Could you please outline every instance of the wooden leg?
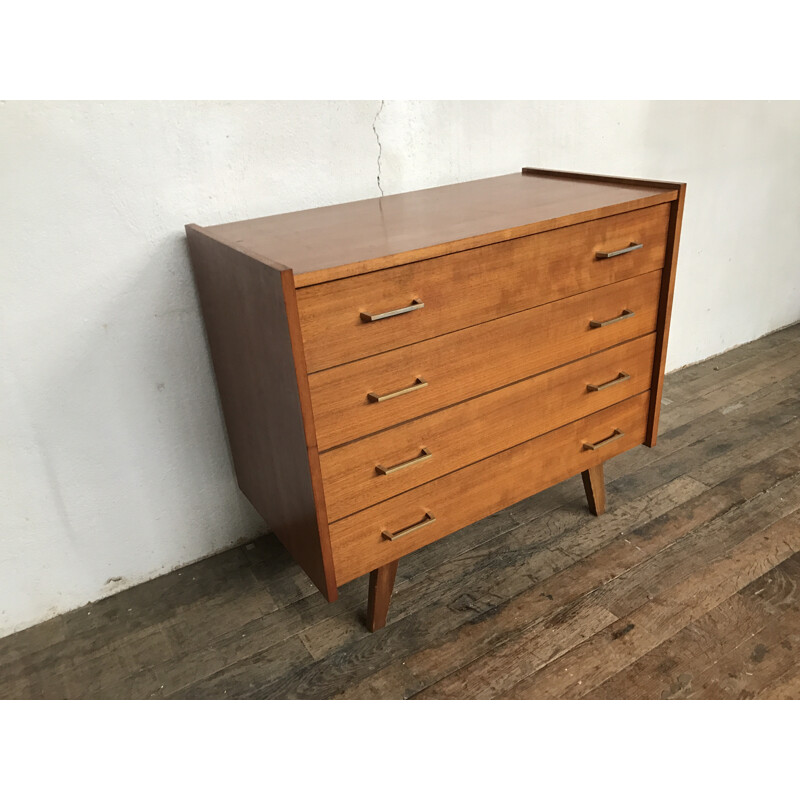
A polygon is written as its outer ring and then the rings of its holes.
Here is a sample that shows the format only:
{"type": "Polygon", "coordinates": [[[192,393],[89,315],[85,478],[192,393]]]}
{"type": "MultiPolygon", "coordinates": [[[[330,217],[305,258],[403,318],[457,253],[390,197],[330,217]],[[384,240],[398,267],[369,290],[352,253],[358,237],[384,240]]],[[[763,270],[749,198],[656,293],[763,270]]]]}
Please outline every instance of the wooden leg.
{"type": "Polygon", "coordinates": [[[394,561],[370,572],[367,618],[367,627],[371,633],[385,626],[392,592],[399,561],[394,561]]]}
{"type": "Polygon", "coordinates": [[[582,477],[589,507],[593,514],[598,516],[603,514],[605,510],[606,500],[603,467],[603,463],[582,472],[582,477]]]}

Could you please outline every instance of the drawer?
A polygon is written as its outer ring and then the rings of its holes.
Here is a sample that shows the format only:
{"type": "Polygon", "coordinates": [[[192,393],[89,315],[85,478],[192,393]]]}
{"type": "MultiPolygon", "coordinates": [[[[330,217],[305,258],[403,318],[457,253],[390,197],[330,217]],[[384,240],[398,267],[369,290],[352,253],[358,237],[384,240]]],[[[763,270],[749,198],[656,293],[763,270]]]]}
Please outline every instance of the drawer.
{"type": "Polygon", "coordinates": [[[320,456],[328,517],[335,520],[566,424],[647,390],[651,386],[655,340],[655,333],[640,338],[569,364],[325,452],[320,456]]]}
{"type": "Polygon", "coordinates": [[[345,583],[544,489],[643,442],[645,437],[650,393],[646,392],[411,490],[331,524],[330,531],[337,585],[345,583]],[[598,449],[586,449],[589,444],[598,449]]]}
{"type": "Polygon", "coordinates": [[[662,268],[664,263],[670,204],[660,205],[423,261],[299,289],[297,299],[308,372],[313,372],[416,342],[662,268]],[[634,241],[643,247],[608,258],[599,258],[597,253],[612,253],[627,249],[634,241]]]}
{"type": "Polygon", "coordinates": [[[319,450],[324,450],[520,380],[654,331],[656,327],[661,281],[660,270],[558,301],[308,376],[319,450]],[[594,328],[592,324],[615,319],[619,321],[594,328]]]}

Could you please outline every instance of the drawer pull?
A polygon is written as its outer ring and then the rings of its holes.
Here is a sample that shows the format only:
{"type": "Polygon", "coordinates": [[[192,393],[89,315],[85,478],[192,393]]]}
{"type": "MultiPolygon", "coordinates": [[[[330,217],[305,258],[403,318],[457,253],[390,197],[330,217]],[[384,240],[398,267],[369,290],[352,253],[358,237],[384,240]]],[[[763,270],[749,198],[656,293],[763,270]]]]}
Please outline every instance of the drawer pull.
{"type": "Polygon", "coordinates": [[[631,318],[635,315],[635,311],[628,309],[624,309],[621,315],[604,321],[591,320],[589,323],[590,328],[600,328],[631,318]]]}
{"type": "Polygon", "coordinates": [[[417,378],[414,384],[408,387],[383,395],[379,395],[374,392],[367,393],[367,397],[370,402],[380,402],[404,395],[411,392],[418,390],[427,386],[429,384],[421,378],[417,378]]]}
{"type": "Polygon", "coordinates": [[[619,250],[607,252],[596,252],[595,255],[596,259],[606,259],[616,257],[631,252],[642,249],[644,245],[640,243],[631,242],[629,246],[619,250]]]}
{"type": "Polygon", "coordinates": [[[424,308],[424,303],[415,298],[409,306],[377,314],[369,314],[365,312],[360,312],[360,317],[363,322],[372,322],[404,314],[424,308]]]}
{"type": "Polygon", "coordinates": [[[432,455],[427,448],[422,448],[421,455],[412,459],[390,467],[384,467],[378,464],[375,468],[376,472],[381,475],[388,475],[413,465],[421,463],[432,457],[432,455]]]}
{"type": "Polygon", "coordinates": [[[584,443],[583,448],[585,450],[597,450],[624,436],[624,432],[620,431],[619,429],[615,429],[613,434],[605,439],[595,443],[584,443]]]}
{"type": "Polygon", "coordinates": [[[397,532],[392,534],[386,531],[382,531],[382,537],[389,541],[394,541],[420,529],[436,521],[436,518],[428,512],[426,512],[423,520],[397,532]]]}
{"type": "Polygon", "coordinates": [[[601,384],[587,384],[587,392],[601,391],[626,381],[630,379],[630,374],[621,371],[616,378],[601,384]]]}

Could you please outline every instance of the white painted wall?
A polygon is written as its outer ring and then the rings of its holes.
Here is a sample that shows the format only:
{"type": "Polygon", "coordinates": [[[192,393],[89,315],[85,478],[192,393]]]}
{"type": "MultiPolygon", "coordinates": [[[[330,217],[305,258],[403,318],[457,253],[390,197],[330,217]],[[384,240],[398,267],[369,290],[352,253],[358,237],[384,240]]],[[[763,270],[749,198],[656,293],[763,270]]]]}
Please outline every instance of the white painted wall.
{"type": "MultiPolygon", "coordinates": [[[[183,237],[183,224],[204,225],[375,196],[378,146],[373,128],[379,102],[124,103],[9,102],[0,104],[0,636],[250,538],[264,529],[260,519],[236,490],[183,237]]],[[[375,123],[382,144],[381,183],[386,194],[516,171],[523,165],[686,181],[688,184],[668,369],[707,357],[800,319],[800,103],[705,102],[387,102],[375,123]]]]}

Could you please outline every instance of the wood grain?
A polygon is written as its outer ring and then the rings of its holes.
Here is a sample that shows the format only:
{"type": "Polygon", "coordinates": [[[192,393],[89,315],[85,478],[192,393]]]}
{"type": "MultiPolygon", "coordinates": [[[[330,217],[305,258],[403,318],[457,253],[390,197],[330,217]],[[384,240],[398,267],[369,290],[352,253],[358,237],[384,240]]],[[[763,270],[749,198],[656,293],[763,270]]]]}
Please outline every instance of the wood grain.
{"type": "Polygon", "coordinates": [[[663,268],[670,211],[670,203],[501,243],[298,290],[298,304],[308,369],[313,372],[417,342],[663,268]],[[418,310],[367,323],[361,319],[361,313],[373,315],[411,306],[416,299],[425,305],[418,310]],[[609,259],[597,259],[595,253],[623,249],[632,242],[643,243],[644,248],[609,259]]]}
{"type": "Polygon", "coordinates": [[[476,520],[489,515],[553,484],[640,444],[643,438],[649,394],[645,392],[585,418],[404,493],[331,524],[330,531],[337,579],[344,583],[441,538],[476,520]],[[424,518],[427,513],[436,521],[406,537],[389,542],[382,534],[400,531],[424,518]],[[626,434],[599,451],[584,449],[585,442],[593,443],[609,437],[617,428],[626,434]]]}
{"type": "Polygon", "coordinates": [[[675,198],[674,185],[643,181],[621,185],[616,179],[560,180],[567,174],[536,176],[517,173],[349,203],[206,227],[206,233],[265,263],[292,268],[297,287],[350,276],[468,249],[669,201],[675,198]]]}
{"type": "Polygon", "coordinates": [[[554,429],[647,390],[650,386],[655,334],[650,334],[572,363],[324,452],[320,458],[329,519],[333,521],[554,429]],[[385,475],[377,470],[378,465],[391,466],[409,462],[420,456],[424,448],[429,457],[385,475]],[[630,379],[605,389],[590,391],[586,389],[617,378],[623,372],[630,379]]]}
{"type": "Polygon", "coordinates": [[[308,376],[320,451],[495,389],[654,331],[661,283],[660,272],[656,271],[550,304],[308,376]],[[429,384],[424,388],[382,403],[369,402],[369,392],[382,394],[413,385],[419,377],[429,384]],[[591,328],[588,322],[616,317],[625,309],[635,310],[635,315],[607,327],[591,328]]]}
{"type": "Polygon", "coordinates": [[[209,238],[201,230],[188,225],[187,232],[193,268],[236,473],[239,486],[282,543],[329,601],[337,597],[324,503],[322,499],[307,380],[299,340],[290,274],[269,268],[209,238]],[[263,367],[253,370],[253,359],[263,367]]]}

